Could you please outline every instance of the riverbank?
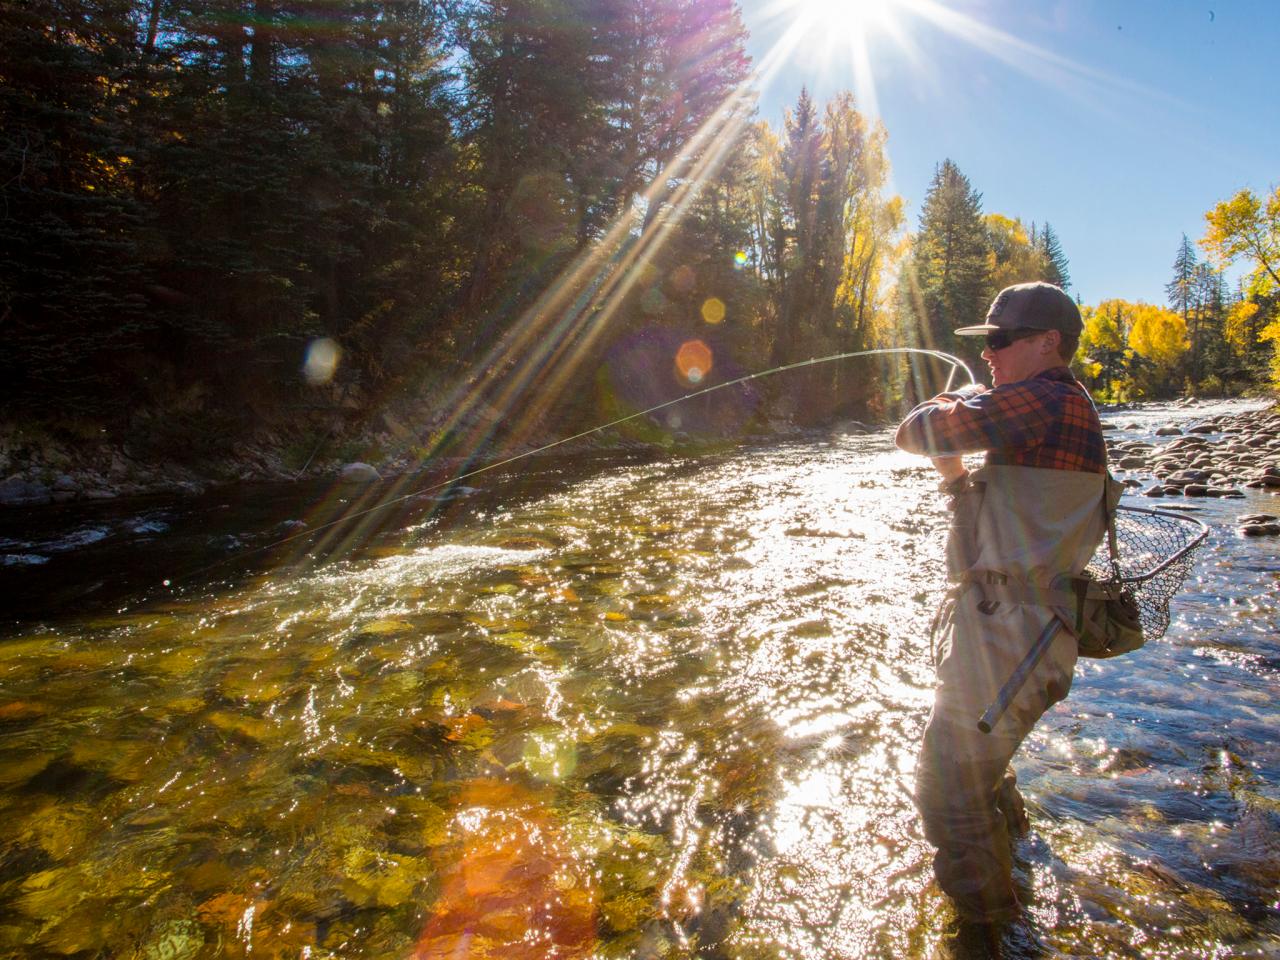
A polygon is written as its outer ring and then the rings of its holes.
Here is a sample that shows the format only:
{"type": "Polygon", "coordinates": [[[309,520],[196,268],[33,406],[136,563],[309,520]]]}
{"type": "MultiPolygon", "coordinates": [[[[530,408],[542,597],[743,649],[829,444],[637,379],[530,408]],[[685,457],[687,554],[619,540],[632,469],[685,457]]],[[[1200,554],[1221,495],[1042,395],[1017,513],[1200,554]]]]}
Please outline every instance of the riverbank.
{"type": "MultiPolygon", "coordinates": [[[[0,423],[0,507],[98,501],[153,495],[194,497],[228,484],[330,479],[358,483],[419,472],[428,458],[452,452],[442,435],[449,427],[441,415],[419,411],[412,418],[385,414],[362,426],[314,422],[266,425],[242,440],[211,452],[201,452],[205,446],[214,447],[194,429],[184,437],[181,431],[167,430],[162,442],[142,444],[106,439],[105,431],[89,423],[25,426],[0,423]]],[[[577,442],[593,449],[702,451],[723,441],[699,439],[677,432],[621,432],[613,430],[577,442]]],[[[479,410],[468,425],[451,425],[458,434],[500,434],[503,418],[494,410],[479,410]]],[[[1226,435],[1243,433],[1255,436],[1268,429],[1262,411],[1236,415],[1226,435]]],[[[502,447],[502,459],[534,450],[561,438],[544,429],[543,434],[502,447]]],[[[1223,402],[1188,398],[1174,404],[1180,418],[1195,421],[1198,413],[1223,402]]],[[[766,423],[770,437],[813,432],[778,418],[766,423]]],[[[1115,426],[1146,405],[1102,408],[1103,416],[1115,426]]],[[[861,421],[845,420],[831,427],[838,432],[860,432],[877,428],[861,421]]],[[[1128,444],[1112,445],[1131,460],[1140,452],[1128,444]]],[[[1257,451],[1263,457],[1280,447],[1278,442],[1257,451]]],[[[475,464],[474,457],[457,462],[475,464]]]]}
{"type": "MultiPolygon", "coordinates": [[[[1112,431],[1108,445],[1112,469],[1129,487],[1140,488],[1144,497],[1243,498],[1246,490],[1253,489],[1280,494],[1280,410],[1275,407],[1214,414],[1193,419],[1190,423],[1171,420],[1138,437],[1124,438],[1124,431],[1142,428],[1138,422],[1108,423],[1112,431]]],[[[1260,515],[1249,534],[1280,533],[1271,515],[1260,515]]]]}
{"type": "MultiPolygon", "coordinates": [[[[503,436],[504,418],[493,409],[479,409],[464,423],[450,423],[442,413],[398,417],[388,412],[360,428],[311,424],[266,426],[212,454],[189,449],[180,436],[167,443],[141,445],[105,439],[96,427],[70,424],[27,426],[0,423],[0,507],[100,501],[143,496],[197,497],[219,487],[235,484],[332,480],[358,484],[420,473],[428,466],[444,475],[540,450],[578,432],[571,428],[556,432],[547,425],[518,442],[503,436]],[[463,437],[485,438],[479,451],[467,448],[463,437]]],[[[769,418],[726,438],[694,436],[682,431],[651,427],[632,430],[612,428],[573,440],[572,448],[603,452],[662,452],[703,453],[744,438],[811,435],[816,429],[798,426],[782,418],[769,418]]],[[[825,431],[845,433],[868,432],[883,426],[845,419],[832,424],[825,431]]]]}

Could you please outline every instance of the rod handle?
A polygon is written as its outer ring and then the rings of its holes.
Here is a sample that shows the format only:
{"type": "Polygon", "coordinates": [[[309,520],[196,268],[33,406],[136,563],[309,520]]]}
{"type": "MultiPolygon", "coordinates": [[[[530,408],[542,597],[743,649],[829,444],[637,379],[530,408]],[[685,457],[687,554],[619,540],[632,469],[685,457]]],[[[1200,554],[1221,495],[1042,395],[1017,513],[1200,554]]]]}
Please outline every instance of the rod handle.
{"type": "Polygon", "coordinates": [[[1024,657],[1001,688],[996,697],[976,723],[978,728],[983,734],[990,734],[1048,649],[1061,626],[1060,620],[1054,615],[1024,657]]]}

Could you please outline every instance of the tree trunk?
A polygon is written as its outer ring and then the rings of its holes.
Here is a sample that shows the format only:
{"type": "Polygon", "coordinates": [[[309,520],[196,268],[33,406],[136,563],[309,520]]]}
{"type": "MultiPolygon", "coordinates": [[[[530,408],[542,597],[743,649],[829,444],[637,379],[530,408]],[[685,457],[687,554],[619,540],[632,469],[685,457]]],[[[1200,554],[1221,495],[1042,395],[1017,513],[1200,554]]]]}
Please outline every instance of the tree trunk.
{"type": "Polygon", "coordinates": [[[271,82],[271,74],[274,56],[272,31],[269,25],[273,19],[274,7],[272,0],[254,0],[253,8],[254,16],[253,36],[250,57],[250,76],[253,86],[260,90],[266,90],[271,82]]]}
{"type": "Polygon", "coordinates": [[[146,37],[144,47],[144,55],[148,60],[153,55],[157,38],[159,21],[164,0],[151,0],[148,16],[146,37]]]}

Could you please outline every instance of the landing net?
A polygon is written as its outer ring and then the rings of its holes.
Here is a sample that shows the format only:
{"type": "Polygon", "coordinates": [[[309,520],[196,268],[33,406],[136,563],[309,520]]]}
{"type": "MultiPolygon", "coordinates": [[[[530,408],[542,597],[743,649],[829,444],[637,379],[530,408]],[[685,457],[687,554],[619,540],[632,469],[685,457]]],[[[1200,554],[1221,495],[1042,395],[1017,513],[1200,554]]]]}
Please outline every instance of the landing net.
{"type": "Polygon", "coordinates": [[[1197,550],[1208,535],[1209,528],[1198,519],[1169,512],[1136,507],[1120,506],[1114,516],[1118,546],[1117,567],[1113,563],[1105,536],[1087,569],[1087,573],[1100,582],[1120,582],[1137,603],[1143,632],[1148,641],[1158,639],[1166,632],[1170,622],[1170,602],[1190,574],[1197,550]]]}

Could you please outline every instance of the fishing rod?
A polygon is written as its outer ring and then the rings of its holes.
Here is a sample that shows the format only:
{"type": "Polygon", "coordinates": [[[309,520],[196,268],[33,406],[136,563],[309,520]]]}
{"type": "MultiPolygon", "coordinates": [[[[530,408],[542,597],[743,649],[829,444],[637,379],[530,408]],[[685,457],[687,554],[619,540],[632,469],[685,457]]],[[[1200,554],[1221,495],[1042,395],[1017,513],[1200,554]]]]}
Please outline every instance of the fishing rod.
{"type": "Polygon", "coordinates": [[[947,363],[950,367],[944,391],[950,390],[958,373],[962,370],[970,385],[976,382],[970,367],[960,358],[940,350],[911,347],[886,347],[839,353],[777,366],[766,370],[742,376],[692,392],[507,458],[502,459],[399,496],[388,499],[372,506],[290,535],[265,545],[242,552],[189,572],[179,578],[168,578],[162,581],[163,588],[170,589],[180,580],[186,580],[218,568],[234,559],[241,559],[278,548],[293,541],[314,535],[326,529],[369,515],[374,512],[516,462],[687,401],[754,380],[819,364],[867,356],[905,354],[929,357],[947,363]]]}

